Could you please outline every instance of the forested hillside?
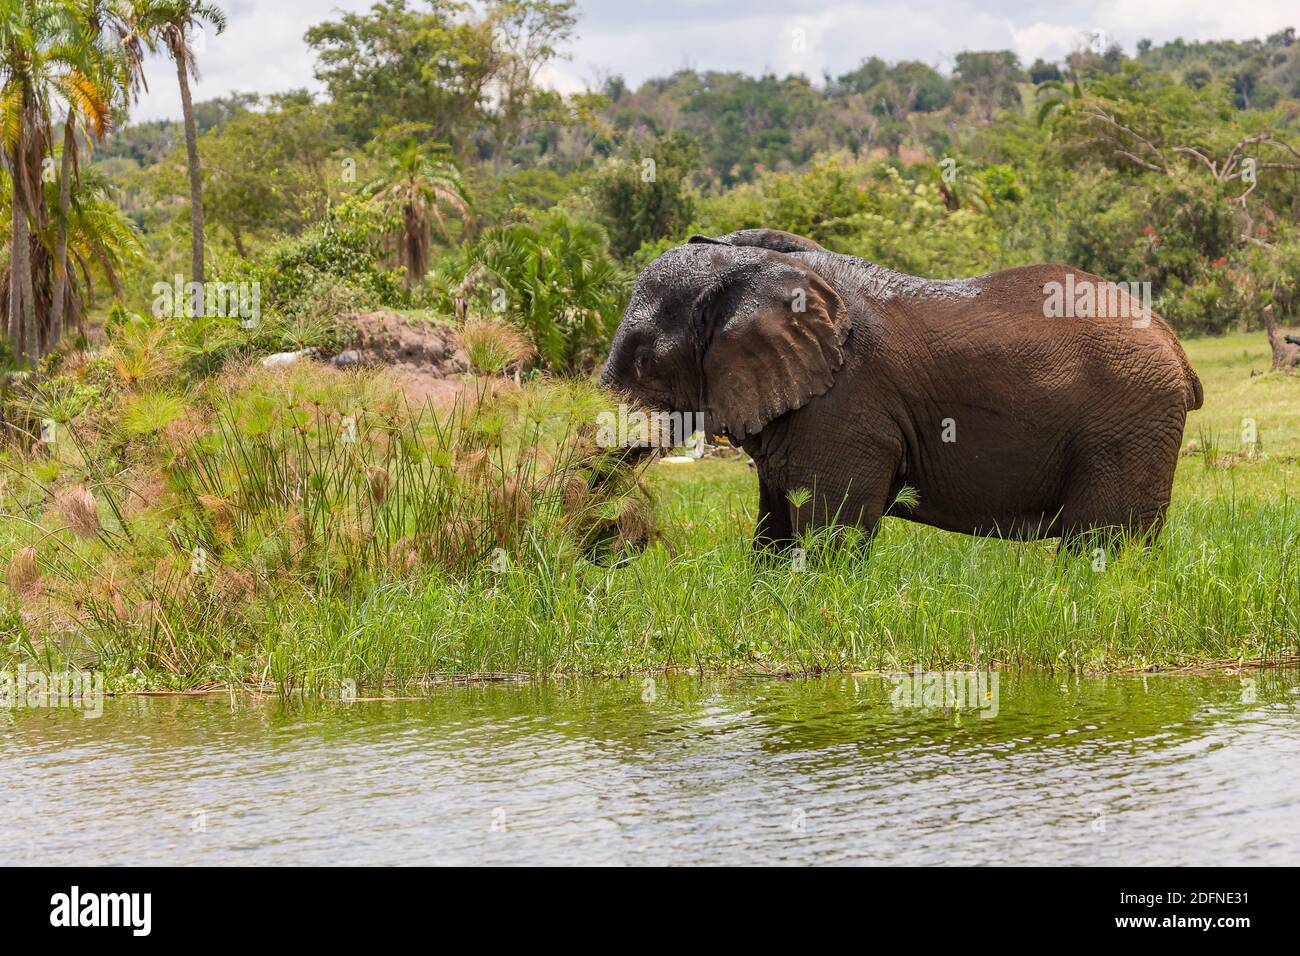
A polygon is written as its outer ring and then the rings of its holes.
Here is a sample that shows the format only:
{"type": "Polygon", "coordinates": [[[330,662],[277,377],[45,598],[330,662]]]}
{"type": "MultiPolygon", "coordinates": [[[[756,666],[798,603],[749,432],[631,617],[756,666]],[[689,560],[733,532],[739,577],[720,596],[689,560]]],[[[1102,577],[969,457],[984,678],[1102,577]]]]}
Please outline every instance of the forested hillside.
{"type": "MultiPolygon", "coordinates": [[[[268,279],[263,301],[273,318],[299,323],[295,342],[326,334],[333,309],[367,304],[429,308],[449,315],[491,310],[493,289],[509,291],[494,307],[541,345],[541,361],[590,363],[615,321],[631,275],[658,251],[696,231],[716,233],[758,225],[785,228],[891,267],[929,276],[957,276],[1038,260],[1063,260],[1119,281],[1151,281],[1157,306],[1185,335],[1256,327],[1267,304],[1284,323],[1300,311],[1300,46],[1289,29],[1256,41],[1141,43],[1131,53],[1086,36],[1064,62],[1023,64],[1009,51],[962,51],[949,75],[917,61],[887,63],[865,48],[859,67],[834,77],[758,76],[687,69],[632,87],[616,74],[586,92],[561,97],[538,79],[581,26],[569,2],[497,2],[474,14],[454,4],[383,0],[366,13],[342,15],[305,31],[324,93],[240,94],[194,105],[209,264],[228,279],[268,279]]],[[[128,310],[149,311],[154,283],[190,274],[191,195],[183,123],[126,121],[141,91],[128,79],[120,96],[108,85],[99,126],[77,128],[81,169],[72,206],[99,210],[73,237],[75,314],[103,314],[117,292],[128,310]]],[[[55,346],[46,318],[36,319],[39,333],[10,351],[45,353],[55,346]]],[[[40,309],[56,271],[49,255],[32,264],[40,309]]],[[[51,135],[50,155],[63,155],[60,135],[51,135]]],[[[46,208],[61,202],[51,183],[46,208]]]]}

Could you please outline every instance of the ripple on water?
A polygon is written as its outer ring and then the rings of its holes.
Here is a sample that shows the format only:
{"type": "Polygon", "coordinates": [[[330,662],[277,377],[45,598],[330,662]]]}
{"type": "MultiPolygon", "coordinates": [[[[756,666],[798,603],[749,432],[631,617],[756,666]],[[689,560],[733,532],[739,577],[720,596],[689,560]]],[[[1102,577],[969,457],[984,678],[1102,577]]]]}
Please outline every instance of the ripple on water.
{"type": "Polygon", "coordinates": [[[100,719],[36,712],[0,715],[0,841],[9,862],[166,863],[888,862],[893,863],[1277,863],[1293,861],[1300,846],[1300,724],[1296,720],[1300,671],[1265,671],[1248,689],[1237,679],[1175,676],[1061,680],[1001,674],[996,716],[895,706],[887,679],[850,678],[777,682],[657,679],[654,700],[644,701],[639,681],[437,688],[427,700],[365,703],[257,703],[239,698],[142,698],[108,701],[100,719]]]}

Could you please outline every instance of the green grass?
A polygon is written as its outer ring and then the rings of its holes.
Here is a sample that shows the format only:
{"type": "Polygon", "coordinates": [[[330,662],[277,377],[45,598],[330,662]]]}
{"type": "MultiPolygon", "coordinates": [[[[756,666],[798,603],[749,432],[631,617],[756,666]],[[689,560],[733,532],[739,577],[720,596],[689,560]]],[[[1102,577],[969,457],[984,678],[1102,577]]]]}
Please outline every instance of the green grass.
{"type": "Polygon", "coordinates": [[[889,521],[867,561],[842,550],[811,557],[805,570],[755,561],[726,504],[739,482],[723,475],[702,496],[683,487],[673,492],[673,510],[695,527],[676,554],[658,547],[615,571],[549,560],[544,548],[506,572],[457,583],[441,579],[371,590],[360,599],[288,607],[267,649],[275,680],[292,678],[305,662],[362,683],[386,682],[402,674],[507,672],[609,674],[669,668],[774,672],[956,666],[979,664],[1101,670],[1257,659],[1295,652],[1300,586],[1283,571],[1296,557],[1300,511],[1252,504],[1200,502],[1181,513],[1163,546],[1146,552],[1130,548],[1096,571],[1090,558],[1057,561],[1050,545],[1017,545],[962,539],[889,521]]]}
{"type": "MultiPolygon", "coordinates": [[[[753,474],[739,461],[651,466],[661,537],[642,552],[600,565],[583,557],[585,540],[539,512],[507,542],[508,563],[477,559],[453,573],[448,561],[428,560],[402,573],[363,556],[389,553],[353,536],[306,559],[268,559],[278,545],[272,502],[257,506],[256,539],[221,556],[265,580],[236,615],[209,594],[170,606],[148,629],[101,610],[43,633],[10,607],[11,632],[0,657],[52,666],[65,658],[152,685],[182,687],[211,682],[325,689],[351,679],[362,687],[411,685],[432,677],[505,673],[607,675],[668,669],[772,673],[983,665],[1097,671],[1175,667],[1295,658],[1300,649],[1300,505],[1293,499],[1300,446],[1300,378],[1268,373],[1268,349],[1261,333],[1186,343],[1205,388],[1207,406],[1189,419],[1170,517],[1158,546],[1058,558],[1054,541],[1015,543],[950,534],[889,517],[867,554],[810,543],[806,566],[754,556],[749,545],[756,495],[753,474]],[[1247,442],[1242,419],[1253,419],[1257,442],[1247,442]]],[[[552,441],[595,409],[589,389],[569,384],[525,392],[523,419],[548,425],[552,441]]],[[[418,469],[393,483],[392,500],[429,494],[427,473],[418,469]]],[[[359,529],[381,527],[372,499],[340,480],[362,515],[359,529]]],[[[155,511],[136,519],[138,536],[165,537],[166,521],[155,511]]],[[[105,559],[98,542],[72,541],[91,564],[105,559]]],[[[11,546],[32,541],[36,531],[10,522],[11,546]]],[[[217,478],[238,482],[234,443],[217,478]]],[[[336,505],[319,494],[311,503],[323,523],[336,505]]],[[[606,497],[599,505],[617,523],[622,499],[606,497]]],[[[291,470],[326,469],[299,461],[291,470]]],[[[235,401],[256,407],[256,394],[235,401]]]]}

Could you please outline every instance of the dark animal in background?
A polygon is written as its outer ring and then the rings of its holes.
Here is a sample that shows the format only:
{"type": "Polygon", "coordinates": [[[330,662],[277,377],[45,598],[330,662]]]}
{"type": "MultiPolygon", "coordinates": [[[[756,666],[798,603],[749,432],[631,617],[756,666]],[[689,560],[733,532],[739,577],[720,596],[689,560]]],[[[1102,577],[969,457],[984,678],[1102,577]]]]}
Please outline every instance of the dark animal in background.
{"type": "Polygon", "coordinates": [[[1300,366],[1300,337],[1281,333],[1274,317],[1272,304],[1264,307],[1263,314],[1267,336],[1272,352],[1272,369],[1288,372],[1300,366]]]}

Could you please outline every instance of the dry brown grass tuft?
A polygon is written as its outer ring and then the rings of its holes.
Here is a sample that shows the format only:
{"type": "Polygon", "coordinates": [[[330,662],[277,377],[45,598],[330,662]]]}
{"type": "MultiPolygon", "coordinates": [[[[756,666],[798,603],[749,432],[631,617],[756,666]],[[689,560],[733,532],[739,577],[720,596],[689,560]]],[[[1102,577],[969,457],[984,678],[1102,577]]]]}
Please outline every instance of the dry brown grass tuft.
{"type": "Polygon", "coordinates": [[[158,469],[140,466],[132,467],[123,477],[125,492],[121,499],[123,513],[128,518],[133,518],[158,508],[166,492],[165,477],[158,469]]]}
{"type": "Polygon", "coordinates": [[[366,467],[366,481],[372,499],[377,503],[383,503],[387,497],[390,481],[389,472],[381,466],[372,463],[366,467]]]}
{"type": "Polygon", "coordinates": [[[567,477],[564,483],[562,491],[563,508],[566,515],[576,515],[587,505],[589,493],[589,485],[587,480],[583,475],[573,474],[567,477]]]}
{"type": "Polygon", "coordinates": [[[624,503],[617,520],[619,539],[624,545],[635,550],[642,549],[656,537],[656,531],[652,511],[645,501],[638,497],[629,497],[624,503]]]}
{"type": "Polygon", "coordinates": [[[420,553],[415,540],[409,536],[403,536],[390,546],[388,560],[390,568],[400,574],[406,574],[418,568],[421,562],[420,553]]]}
{"type": "Polygon", "coordinates": [[[488,319],[473,319],[466,322],[460,332],[462,345],[472,365],[480,371],[489,374],[499,374],[527,363],[536,353],[534,346],[522,333],[506,323],[488,319]]]}
{"type": "Polygon", "coordinates": [[[476,448],[457,455],[455,467],[458,478],[464,485],[472,488],[487,480],[490,463],[490,454],[486,448],[476,448]]]}
{"type": "Polygon", "coordinates": [[[250,601],[256,593],[257,579],[252,571],[244,569],[235,569],[222,566],[217,566],[214,572],[211,586],[213,594],[217,597],[222,605],[229,607],[235,607],[250,601]]]}
{"type": "Polygon", "coordinates": [[[165,427],[161,433],[163,445],[170,453],[170,457],[173,461],[188,455],[207,430],[208,426],[202,413],[195,408],[188,408],[165,427]]]}
{"type": "Polygon", "coordinates": [[[6,584],[13,593],[20,597],[31,596],[40,584],[40,574],[35,547],[29,546],[19,550],[11,557],[6,569],[6,584]]]}
{"type": "Polygon", "coordinates": [[[495,513],[495,536],[498,545],[504,545],[517,537],[527,520],[533,509],[533,499],[524,482],[512,477],[493,490],[493,509],[495,513]]]}
{"type": "Polygon", "coordinates": [[[85,485],[78,484],[66,487],[57,492],[54,499],[55,508],[63,523],[76,533],[85,537],[96,537],[101,527],[98,515],[97,505],[94,495],[85,485]]]}

